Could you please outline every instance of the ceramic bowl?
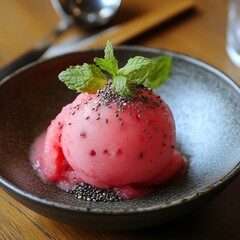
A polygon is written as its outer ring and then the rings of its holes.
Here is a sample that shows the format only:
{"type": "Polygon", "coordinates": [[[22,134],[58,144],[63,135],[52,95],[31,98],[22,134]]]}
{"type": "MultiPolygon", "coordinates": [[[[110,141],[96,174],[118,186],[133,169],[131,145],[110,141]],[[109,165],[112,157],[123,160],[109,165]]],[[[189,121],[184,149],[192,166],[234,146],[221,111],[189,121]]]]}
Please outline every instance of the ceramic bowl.
{"type": "Polygon", "coordinates": [[[85,62],[92,63],[94,57],[103,55],[103,49],[99,49],[63,55],[55,58],[43,61],[38,61],[21,69],[0,82],[0,185],[12,196],[21,203],[34,211],[55,220],[62,222],[92,229],[111,230],[122,230],[146,227],[167,222],[180,217],[198,208],[213,198],[229,184],[240,172],[240,89],[230,78],[211,66],[185,55],[157,49],[121,46],[115,49],[116,56],[119,61],[120,66],[126,63],[127,59],[136,55],[141,55],[147,57],[154,57],[160,55],[168,55],[173,57],[173,67],[170,79],[162,86],[156,90],[169,105],[173,112],[176,124],[177,138],[177,146],[189,160],[189,168],[185,175],[156,189],[153,193],[141,199],[127,200],[115,203],[91,202],[76,199],[73,195],[61,190],[54,185],[42,182],[32,168],[29,158],[29,149],[35,138],[44,131],[63,106],[73,100],[77,96],[74,92],[66,88],[64,84],[59,81],[57,75],[68,66],[85,62]]]}

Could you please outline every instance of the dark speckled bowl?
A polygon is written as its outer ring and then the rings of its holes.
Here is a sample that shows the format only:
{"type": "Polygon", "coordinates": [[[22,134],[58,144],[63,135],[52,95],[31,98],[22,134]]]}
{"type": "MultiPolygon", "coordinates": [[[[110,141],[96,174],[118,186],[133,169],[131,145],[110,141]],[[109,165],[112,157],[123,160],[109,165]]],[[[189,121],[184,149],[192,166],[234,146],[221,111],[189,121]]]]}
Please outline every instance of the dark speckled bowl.
{"type": "Polygon", "coordinates": [[[117,203],[96,203],[77,200],[72,195],[58,189],[55,185],[43,183],[33,171],[29,158],[29,149],[35,137],[44,131],[63,106],[73,100],[76,95],[73,91],[68,90],[57,78],[58,73],[70,65],[91,62],[94,57],[103,55],[103,50],[95,50],[61,56],[50,60],[37,62],[26,67],[2,81],[0,85],[0,184],[7,192],[24,205],[37,212],[50,218],[63,222],[93,229],[103,229],[112,230],[140,228],[162,223],[182,216],[199,207],[214,197],[230,183],[240,173],[240,91],[238,86],[224,74],[209,65],[184,55],[161,50],[137,47],[117,47],[116,54],[121,66],[130,56],[141,55],[148,57],[153,57],[163,54],[170,55],[174,58],[172,75],[168,82],[156,90],[170,106],[173,112],[176,122],[178,147],[189,159],[190,164],[187,173],[182,177],[163,186],[145,198],[117,203]]]}

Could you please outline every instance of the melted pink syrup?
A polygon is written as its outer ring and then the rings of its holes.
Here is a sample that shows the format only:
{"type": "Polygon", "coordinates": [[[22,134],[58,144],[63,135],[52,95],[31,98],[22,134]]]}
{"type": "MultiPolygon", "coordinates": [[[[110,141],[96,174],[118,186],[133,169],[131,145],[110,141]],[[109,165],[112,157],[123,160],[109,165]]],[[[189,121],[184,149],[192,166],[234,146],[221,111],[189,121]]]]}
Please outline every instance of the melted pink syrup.
{"type": "Polygon", "coordinates": [[[30,151],[30,159],[33,167],[37,172],[39,176],[42,180],[44,182],[54,182],[60,188],[66,191],[68,191],[72,189],[74,185],[83,182],[81,178],[78,175],[71,167],[67,162],[68,161],[65,161],[64,166],[64,171],[60,172],[59,175],[58,179],[54,181],[50,181],[46,178],[45,169],[42,168],[41,162],[43,161],[42,157],[44,149],[44,144],[46,133],[46,132],[36,138],[34,141],[30,151]]]}
{"type": "MultiPolygon", "coordinates": [[[[30,157],[33,167],[37,172],[39,176],[43,182],[48,182],[45,176],[44,170],[41,166],[43,149],[46,133],[43,133],[35,139],[35,140],[30,151],[30,157]]],[[[165,172],[162,176],[158,183],[158,185],[170,180],[174,177],[181,175],[186,171],[187,167],[187,162],[184,158],[179,151],[175,150],[174,153],[172,162],[173,164],[168,167],[165,172]]],[[[53,183],[56,183],[58,187],[66,191],[70,190],[77,184],[78,184],[84,181],[81,178],[71,167],[68,163],[64,170],[59,176],[59,178],[53,183]]],[[[113,188],[122,199],[132,199],[139,198],[145,196],[153,191],[153,186],[134,186],[128,185],[117,188],[113,188]]]]}

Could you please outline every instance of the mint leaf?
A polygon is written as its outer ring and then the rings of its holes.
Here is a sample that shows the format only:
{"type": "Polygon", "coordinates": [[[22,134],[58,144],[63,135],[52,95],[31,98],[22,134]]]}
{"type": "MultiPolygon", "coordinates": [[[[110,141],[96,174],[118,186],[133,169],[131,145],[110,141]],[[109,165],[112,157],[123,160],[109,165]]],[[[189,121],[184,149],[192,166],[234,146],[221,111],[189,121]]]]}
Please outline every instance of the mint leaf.
{"type": "Polygon", "coordinates": [[[144,84],[146,86],[153,89],[158,87],[162,84],[168,79],[171,72],[172,62],[172,57],[166,56],[160,56],[151,59],[151,63],[149,67],[149,73],[144,84]]]}
{"type": "Polygon", "coordinates": [[[110,41],[107,41],[106,48],[105,46],[104,53],[105,53],[104,58],[107,59],[113,60],[117,62],[117,61],[114,55],[114,50],[112,45],[110,41]]]}
{"type": "Polygon", "coordinates": [[[115,73],[117,73],[117,69],[114,69],[113,63],[112,61],[107,59],[99,58],[95,57],[97,58],[94,58],[95,63],[103,70],[107,71],[109,73],[114,76],[118,75],[115,73]]]}
{"type": "Polygon", "coordinates": [[[123,96],[132,96],[132,92],[129,88],[128,84],[128,80],[127,77],[126,77],[122,75],[118,75],[120,76],[115,77],[112,82],[112,86],[115,92],[116,92],[123,96]]]}
{"type": "Polygon", "coordinates": [[[70,67],[66,70],[61,72],[58,76],[60,80],[66,84],[69,89],[76,90],[77,92],[81,92],[96,93],[97,90],[103,87],[107,82],[107,78],[97,66],[85,63],[82,65],[72,66],[70,67]]]}
{"type": "Polygon", "coordinates": [[[150,62],[151,64],[151,59],[140,56],[136,56],[134,57],[129,59],[126,65],[122,68],[118,70],[117,74],[127,76],[130,80],[134,81],[138,79],[140,79],[145,75],[149,68],[150,62]]]}
{"type": "Polygon", "coordinates": [[[115,77],[117,75],[118,67],[118,62],[114,55],[113,48],[112,44],[108,41],[105,49],[104,52],[105,53],[104,58],[100,58],[96,57],[94,59],[95,62],[101,69],[106,71],[115,77]]]}

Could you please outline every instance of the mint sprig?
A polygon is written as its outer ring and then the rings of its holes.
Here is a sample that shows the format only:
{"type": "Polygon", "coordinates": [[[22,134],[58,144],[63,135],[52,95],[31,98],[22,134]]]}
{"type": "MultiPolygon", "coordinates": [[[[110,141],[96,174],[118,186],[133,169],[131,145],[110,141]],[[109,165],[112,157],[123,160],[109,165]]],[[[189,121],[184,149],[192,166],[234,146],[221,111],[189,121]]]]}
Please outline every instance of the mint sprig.
{"type": "Polygon", "coordinates": [[[142,56],[136,56],[129,59],[125,66],[119,69],[117,60],[115,57],[112,44],[108,41],[104,51],[104,58],[95,57],[94,60],[95,64],[89,64],[85,63],[82,65],[72,66],[59,74],[59,79],[67,85],[71,89],[80,92],[96,93],[97,90],[103,88],[110,81],[115,92],[116,92],[123,96],[130,96],[133,94],[130,87],[142,85],[152,88],[156,88],[165,82],[169,77],[171,70],[172,62],[172,58],[167,56],[161,56],[150,59],[142,56]],[[112,75],[112,79],[108,79],[106,74],[101,71],[103,70],[112,75]]]}

